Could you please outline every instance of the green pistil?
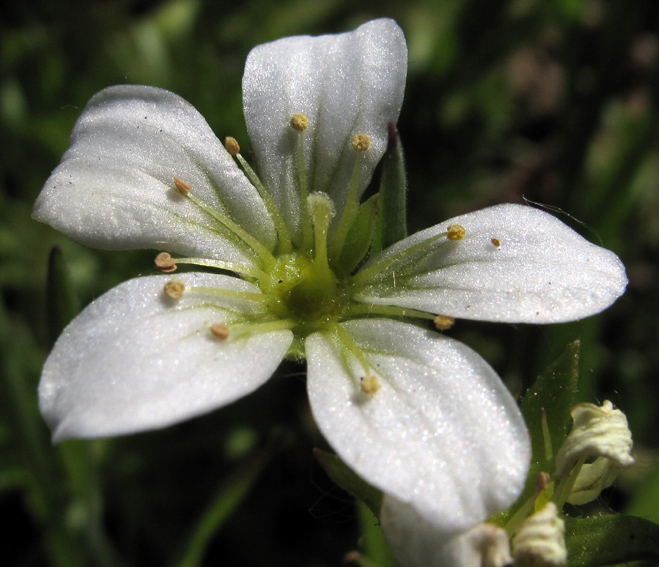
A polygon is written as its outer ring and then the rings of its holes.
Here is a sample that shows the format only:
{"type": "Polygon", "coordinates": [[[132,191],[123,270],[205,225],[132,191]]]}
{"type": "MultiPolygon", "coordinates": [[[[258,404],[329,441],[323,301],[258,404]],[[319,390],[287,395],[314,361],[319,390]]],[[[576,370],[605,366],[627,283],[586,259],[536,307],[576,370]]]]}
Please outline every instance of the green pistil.
{"type": "Polygon", "coordinates": [[[297,163],[298,179],[300,199],[301,216],[303,235],[303,249],[310,249],[312,245],[312,222],[308,210],[306,206],[308,194],[308,188],[306,174],[306,169],[304,151],[303,131],[298,131],[296,143],[297,147],[297,163]]]}

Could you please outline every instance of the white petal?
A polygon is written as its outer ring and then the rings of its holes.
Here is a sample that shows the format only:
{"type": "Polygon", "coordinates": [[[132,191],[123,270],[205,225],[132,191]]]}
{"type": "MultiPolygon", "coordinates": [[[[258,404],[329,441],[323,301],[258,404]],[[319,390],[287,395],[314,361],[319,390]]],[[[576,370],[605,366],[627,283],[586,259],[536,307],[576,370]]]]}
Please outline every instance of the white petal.
{"type": "Polygon", "coordinates": [[[364,269],[445,231],[449,225],[456,223],[465,226],[466,235],[463,240],[453,241],[443,238],[407,257],[371,279],[355,294],[358,300],[368,303],[402,306],[460,318],[507,322],[548,323],[576,320],[599,312],[609,306],[624,292],[627,282],[624,266],[614,253],[589,242],[556,218],[542,211],[523,205],[500,205],[457,217],[405,239],[370,260],[364,269]]]}
{"type": "Polygon", "coordinates": [[[176,177],[191,185],[194,194],[215,208],[224,211],[249,232],[271,248],[274,243],[274,229],[259,195],[236,165],[203,118],[187,101],[168,91],[147,86],[123,85],[108,88],[96,94],[90,101],[75,125],[69,149],[47,182],[34,207],[33,216],[82,243],[94,247],[112,249],[153,248],[185,254],[245,263],[252,257],[244,244],[232,235],[228,238],[220,224],[178,193],[172,180],[176,177]]]}
{"type": "Polygon", "coordinates": [[[334,201],[338,211],[342,210],[356,154],[349,143],[354,134],[361,133],[371,136],[371,148],[365,155],[361,178],[361,190],[367,186],[374,168],[386,149],[388,123],[397,121],[403,97],[407,65],[407,49],[402,31],[393,20],[381,19],[364,24],[354,32],[316,37],[303,36],[286,38],[254,48],[248,56],[243,81],[243,102],[248,131],[255,151],[262,180],[272,193],[290,227],[298,227],[300,206],[295,161],[296,133],[289,125],[293,113],[302,112],[310,119],[310,127],[304,132],[306,172],[310,190],[327,192],[334,201]]]}
{"type": "MultiPolygon", "coordinates": [[[[227,404],[253,391],[268,379],[281,361],[292,341],[291,331],[276,331],[222,341],[214,337],[209,329],[212,324],[227,322],[228,312],[212,306],[207,295],[187,293],[175,304],[163,294],[163,285],[173,278],[163,275],[133,279],[114,288],[88,306],[65,330],[58,340],[44,367],[39,390],[41,412],[53,431],[55,442],[72,437],[102,437],[159,428],[196,416],[227,404]]],[[[243,291],[259,291],[254,286],[236,278],[212,274],[190,273],[175,276],[187,286],[204,286],[243,291]]],[[[243,303],[227,302],[234,311],[258,316],[259,310],[243,303]]]]}
{"type": "Polygon", "coordinates": [[[466,531],[454,532],[441,531],[436,526],[422,518],[412,506],[385,495],[380,518],[382,528],[393,551],[402,567],[499,567],[512,564],[507,535],[503,529],[487,523],[479,524],[466,531]]]}
{"type": "MultiPolygon", "coordinates": [[[[343,327],[365,353],[382,386],[375,394],[362,394],[358,378],[347,372],[343,362],[345,355],[327,334],[315,333],[306,340],[309,398],[316,423],[332,447],[346,463],[375,487],[412,506],[426,519],[445,531],[466,529],[510,505],[523,488],[530,456],[528,433],[516,404],[494,371],[477,354],[461,343],[409,324],[383,319],[367,319],[344,323],[343,327]]],[[[354,365],[357,376],[363,375],[361,368],[354,365]]]]}

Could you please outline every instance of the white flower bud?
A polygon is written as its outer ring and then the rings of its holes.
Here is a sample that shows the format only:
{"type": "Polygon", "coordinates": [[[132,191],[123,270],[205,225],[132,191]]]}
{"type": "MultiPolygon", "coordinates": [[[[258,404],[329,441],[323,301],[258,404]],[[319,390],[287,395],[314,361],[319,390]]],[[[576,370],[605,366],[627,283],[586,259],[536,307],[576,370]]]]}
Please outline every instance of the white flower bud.
{"type": "Polygon", "coordinates": [[[614,409],[611,401],[605,401],[601,407],[588,403],[580,404],[574,407],[571,412],[574,422],[572,430],[563,445],[558,452],[556,462],[558,477],[566,476],[581,457],[604,457],[610,460],[616,467],[625,467],[630,465],[635,461],[631,455],[632,439],[627,420],[625,416],[620,410],[614,409]]]}
{"type": "Polygon", "coordinates": [[[545,507],[525,520],[513,537],[511,543],[513,557],[517,565],[528,567],[555,567],[565,564],[567,560],[567,551],[564,538],[565,527],[564,522],[559,516],[556,506],[553,502],[549,502],[545,507]]]}

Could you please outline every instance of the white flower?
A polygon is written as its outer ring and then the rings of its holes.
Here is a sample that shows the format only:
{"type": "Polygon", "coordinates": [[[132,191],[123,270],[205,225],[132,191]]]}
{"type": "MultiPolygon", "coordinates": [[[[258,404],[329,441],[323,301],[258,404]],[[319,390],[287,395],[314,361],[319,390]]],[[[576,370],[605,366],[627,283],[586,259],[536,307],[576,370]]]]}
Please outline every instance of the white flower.
{"type": "Polygon", "coordinates": [[[556,456],[557,477],[564,478],[569,475],[574,477],[568,481],[572,483],[567,501],[576,505],[584,504],[596,499],[604,488],[611,486],[622,469],[630,466],[635,462],[631,452],[633,445],[632,436],[625,413],[615,408],[607,399],[600,407],[590,403],[582,403],[572,408],[571,413],[574,421],[572,429],[556,456]],[[585,459],[595,457],[593,463],[586,463],[585,459]]]}
{"type": "Polygon", "coordinates": [[[411,321],[433,320],[437,315],[498,321],[545,323],[577,319],[603,310],[623,292],[627,279],[616,255],[593,245],[548,214],[524,206],[504,205],[465,215],[412,236],[369,258],[355,274],[353,228],[360,198],[386,148],[388,124],[396,122],[403,97],[407,52],[402,31],[392,20],[376,20],[342,35],[288,38],[255,48],[248,57],[243,83],[244,109],[260,179],[240,156],[234,140],[227,141],[228,153],[193,106],[170,92],[142,86],[112,86],[93,97],[74,128],[71,145],[36,202],[33,216],[87,245],[111,249],[154,248],[185,256],[174,261],[160,255],[158,265],[166,271],[185,263],[220,268],[235,275],[200,273],[149,276],[127,281],[93,302],[63,332],[45,365],[39,392],[41,410],[57,441],[72,437],[101,437],[163,427],[218,408],[260,387],[284,357],[307,359],[309,401],[319,428],[343,460],[368,482],[407,505],[440,530],[465,530],[512,503],[524,484],[530,453],[527,431],[517,406],[493,370],[470,348],[411,321]]]}

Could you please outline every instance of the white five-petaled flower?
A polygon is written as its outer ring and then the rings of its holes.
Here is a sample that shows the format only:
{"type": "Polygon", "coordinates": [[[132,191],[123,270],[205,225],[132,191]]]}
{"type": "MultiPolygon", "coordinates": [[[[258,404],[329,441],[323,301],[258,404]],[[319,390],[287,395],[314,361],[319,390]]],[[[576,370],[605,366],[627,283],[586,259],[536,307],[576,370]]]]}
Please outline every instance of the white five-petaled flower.
{"type": "Polygon", "coordinates": [[[41,410],[57,441],[72,437],[101,437],[163,427],[228,404],[264,384],[284,357],[307,359],[310,407],[321,431],[342,459],[367,481],[387,494],[388,507],[406,506],[439,530],[456,534],[511,504],[524,485],[530,452],[526,427],[514,401],[487,362],[461,343],[414,323],[444,315],[439,327],[452,317],[508,322],[545,323],[573,320],[601,311],[623,293],[627,281],[617,256],[586,241],[552,216],[526,206],[502,205],[459,217],[405,239],[362,262],[373,236],[356,229],[362,194],[386,148],[388,124],[396,122],[403,98],[407,53],[403,32],[392,20],[376,20],[344,35],[287,38],[255,48],[248,57],[243,82],[244,111],[259,176],[241,158],[236,140],[227,140],[226,150],[197,111],[182,98],[163,90],[142,86],[112,86],[93,97],[75,126],[70,147],[34,205],[34,216],[86,245],[113,249],[154,248],[183,256],[174,260],[162,255],[157,264],[166,272],[183,263],[220,268],[225,272],[143,276],[118,286],[89,305],[62,334],[45,365],[39,391],[41,410]]]}

